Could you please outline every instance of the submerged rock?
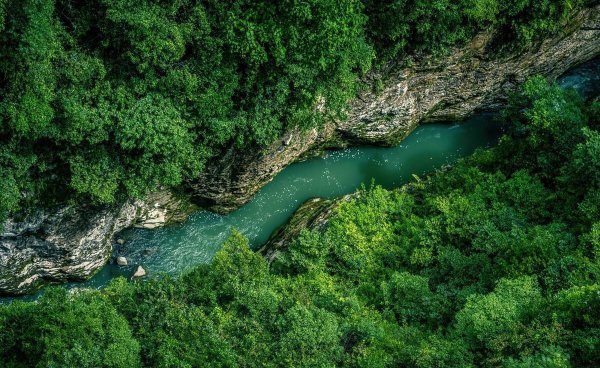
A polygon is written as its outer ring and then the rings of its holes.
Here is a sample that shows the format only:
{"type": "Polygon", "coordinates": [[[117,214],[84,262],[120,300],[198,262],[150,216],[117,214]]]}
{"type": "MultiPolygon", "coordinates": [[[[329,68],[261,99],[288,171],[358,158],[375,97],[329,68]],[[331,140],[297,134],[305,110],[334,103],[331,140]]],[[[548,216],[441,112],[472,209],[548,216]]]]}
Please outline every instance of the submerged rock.
{"type": "Polygon", "coordinates": [[[150,256],[156,253],[157,249],[155,248],[147,248],[143,250],[144,257],[145,256],[150,256]]]}
{"type": "Polygon", "coordinates": [[[125,240],[120,238],[116,240],[116,243],[120,245],[123,245],[125,242],[125,240]]]}

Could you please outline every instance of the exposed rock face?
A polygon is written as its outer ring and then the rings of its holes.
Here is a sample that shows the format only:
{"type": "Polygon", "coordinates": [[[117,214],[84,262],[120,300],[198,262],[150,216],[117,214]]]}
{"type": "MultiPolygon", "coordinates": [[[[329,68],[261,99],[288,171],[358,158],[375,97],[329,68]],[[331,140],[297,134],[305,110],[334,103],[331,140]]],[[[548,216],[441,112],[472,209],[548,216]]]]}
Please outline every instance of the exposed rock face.
{"type": "Polygon", "coordinates": [[[343,202],[349,200],[357,194],[352,194],[331,200],[320,198],[314,198],[305,202],[294,214],[290,220],[283,226],[273,233],[270,239],[257,251],[267,259],[270,264],[278,255],[282,251],[286,249],[291,241],[298,236],[303,229],[319,229],[325,226],[334,210],[343,202]]]}
{"type": "MultiPolygon", "coordinates": [[[[438,61],[427,58],[415,62],[415,67],[392,69],[386,77],[387,85],[381,94],[365,93],[352,104],[348,120],[338,124],[338,129],[346,139],[360,143],[391,145],[397,144],[419,123],[459,120],[464,119],[476,111],[499,109],[506,100],[506,96],[530,76],[538,74],[553,80],[573,67],[595,57],[600,54],[600,6],[580,13],[562,34],[547,40],[534,50],[516,55],[495,56],[487,53],[492,39],[492,34],[481,34],[465,47],[458,49],[446,58],[438,61]]],[[[375,75],[370,78],[383,78],[375,75]]]]}
{"type": "Polygon", "coordinates": [[[33,292],[42,285],[49,283],[60,283],[73,280],[84,280],[90,277],[106,263],[111,254],[114,235],[127,227],[136,226],[146,227],[163,225],[167,222],[180,220],[191,210],[186,201],[166,191],[151,194],[146,200],[130,201],[120,206],[106,207],[63,207],[50,211],[40,211],[19,221],[9,220],[5,223],[3,231],[0,235],[0,294],[21,294],[33,292]],[[158,219],[153,215],[158,209],[162,215],[158,219]]]}
{"type": "Polygon", "coordinates": [[[41,212],[28,216],[21,222],[7,221],[0,239],[0,292],[7,294],[20,294],[30,292],[47,282],[63,282],[69,280],[83,280],[89,277],[107,261],[111,250],[111,235],[129,225],[134,221],[136,211],[133,206],[123,206],[123,209],[107,208],[102,209],[63,207],[52,213],[41,212]]]}
{"type": "Polygon", "coordinates": [[[190,213],[197,209],[197,206],[193,205],[187,195],[176,195],[172,192],[167,190],[163,190],[148,194],[143,201],[137,201],[135,205],[138,207],[137,217],[132,226],[139,228],[153,229],[172,223],[177,223],[185,221],[190,213]]]}
{"type": "Polygon", "coordinates": [[[315,129],[305,132],[294,130],[288,133],[280,140],[275,142],[263,151],[257,152],[237,151],[232,148],[217,160],[208,165],[198,179],[188,185],[191,187],[193,199],[199,204],[215,212],[222,213],[227,213],[245,204],[258,190],[272,179],[275,175],[310,149],[320,144],[325,144],[333,132],[331,125],[320,131],[315,129]]]}
{"type": "Polygon", "coordinates": [[[231,150],[220,159],[213,162],[197,180],[190,184],[195,200],[214,211],[224,213],[235,209],[249,201],[254,194],[286,166],[302,158],[310,151],[326,146],[344,146],[350,144],[394,145],[398,143],[420,123],[464,119],[477,110],[491,110],[499,108],[506,99],[507,94],[531,75],[538,74],[554,79],[571,68],[600,55],[600,5],[580,12],[570,24],[566,25],[563,33],[548,39],[536,49],[515,55],[497,56],[489,52],[492,37],[488,34],[479,35],[469,44],[450,53],[448,57],[437,60],[430,58],[415,59],[412,67],[398,68],[390,67],[385,76],[373,74],[368,77],[369,81],[385,80],[385,86],[380,93],[365,92],[351,104],[346,121],[330,123],[326,128],[318,132],[314,130],[306,132],[290,131],[279,141],[259,152],[238,152],[231,150]]]}

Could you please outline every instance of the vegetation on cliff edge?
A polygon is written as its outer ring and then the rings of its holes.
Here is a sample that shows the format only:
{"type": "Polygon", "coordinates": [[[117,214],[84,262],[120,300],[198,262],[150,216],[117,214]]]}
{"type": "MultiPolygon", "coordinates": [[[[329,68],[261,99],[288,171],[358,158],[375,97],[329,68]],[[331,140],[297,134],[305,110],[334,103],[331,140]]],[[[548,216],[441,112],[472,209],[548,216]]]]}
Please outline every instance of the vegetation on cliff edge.
{"type": "Polygon", "coordinates": [[[384,0],[232,1],[210,0],[102,0],[84,1],[62,0],[0,0],[0,220],[26,206],[41,206],[61,202],[107,204],[132,196],[137,197],[160,186],[175,186],[198,175],[208,160],[229,146],[263,148],[289,127],[313,127],[323,120],[322,111],[337,115],[356,91],[357,79],[373,65],[415,52],[443,50],[486,28],[499,28],[506,41],[524,46],[554,31],[583,4],[581,0],[441,0],[431,1],[384,0]]]}

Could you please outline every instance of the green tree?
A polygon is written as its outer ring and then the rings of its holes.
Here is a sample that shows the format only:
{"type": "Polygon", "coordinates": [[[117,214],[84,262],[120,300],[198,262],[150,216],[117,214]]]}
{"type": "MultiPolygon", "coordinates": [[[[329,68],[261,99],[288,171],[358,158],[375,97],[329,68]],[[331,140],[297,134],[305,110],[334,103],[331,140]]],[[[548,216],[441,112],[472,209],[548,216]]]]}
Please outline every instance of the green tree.
{"type": "Polygon", "coordinates": [[[411,274],[407,272],[394,273],[388,281],[384,282],[382,286],[385,304],[389,308],[393,310],[399,323],[425,323],[429,325],[434,326],[440,323],[444,312],[444,300],[430,290],[428,278],[411,274]]]}
{"type": "Polygon", "coordinates": [[[51,367],[140,367],[139,355],[140,345],[133,337],[127,321],[118,313],[105,297],[96,292],[85,292],[72,297],[63,289],[49,289],[38,303],[30,303],[16,302],[1,309],[0,324],[0,339],[3,343],[0,352],[5,363],[14,367],[38,366],[51,367]]]}
{"type": "Polygon", "coordinates": [[[339,344],[340,333],[336,317],[332,314],[314,307],[306,307],[297,303],[285,313],[277,322],[280,338],[277,344],[275,360],[279,366],[285,366],[312,367],[316,366],[327,367],[334,367],[341,357],[342,348],[339,344]]]}
{"type": "Polygon", "coordinates": [[[518,340],[513,342],[513,336],[517,334],[531,313],[538,309],[542,300],[539,289],[534,279],[530,277],[523,277],[515,280],[504,279],[499,282],[493,292],[485,295],[474,295],[469,298],[463,309],[456,314],[455,330],[458,335],[464,337],[474,349],[490,359],[493,365],[505,352],[515,348],[510,344],[518,343],[518,340]]]}

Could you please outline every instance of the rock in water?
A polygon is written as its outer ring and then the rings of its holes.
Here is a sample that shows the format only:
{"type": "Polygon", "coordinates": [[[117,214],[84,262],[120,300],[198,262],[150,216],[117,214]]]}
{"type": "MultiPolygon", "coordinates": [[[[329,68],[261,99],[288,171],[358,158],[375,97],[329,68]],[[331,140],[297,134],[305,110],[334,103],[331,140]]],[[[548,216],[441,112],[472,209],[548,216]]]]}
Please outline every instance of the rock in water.
{"type": "Polygon", "coordinates": [[[148,249],[144,249],[143,253],[145,256],[149,256],[154,254],[155,252],[156,254],[156,248],[146,248],[148,249]]]}
{"type": "Polygon", "coordinates": [[[139,265],[134,273],[132,277],[134,278],[143,277],[147,274],[144,268],[140,265],[139,265]]]}
{"type": "Polygon", "coordinates": [[[117,265],[122,266],[127,266],[128,264],[127,259],[125,257],[121,256],[118,256],[116,260],[117,265]]]}
{"type": "Polygon", "coordinates": [[[116,240],[117,244],[122,245],[125,243],[125,240],[121,238],[120,238],[116,240]]]}

